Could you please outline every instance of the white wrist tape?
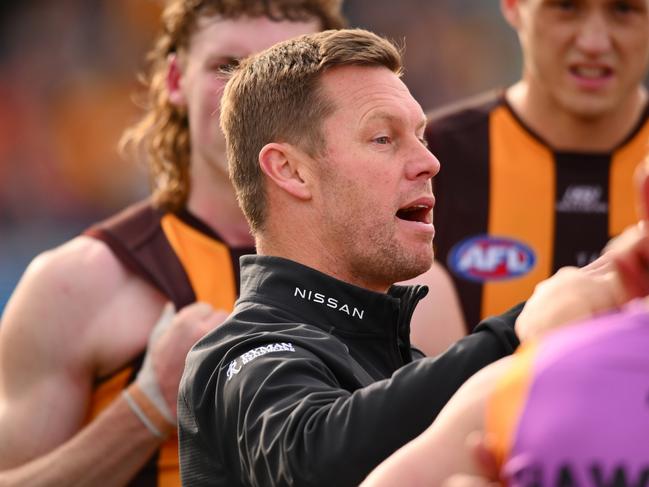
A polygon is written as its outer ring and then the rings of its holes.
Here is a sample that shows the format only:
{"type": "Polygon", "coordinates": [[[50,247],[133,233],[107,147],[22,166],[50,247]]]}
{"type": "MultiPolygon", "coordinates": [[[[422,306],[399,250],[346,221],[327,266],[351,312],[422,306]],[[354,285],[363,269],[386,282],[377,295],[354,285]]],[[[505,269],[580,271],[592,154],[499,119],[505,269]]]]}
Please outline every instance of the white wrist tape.
{"type": "Polygon", "coordinates": [[[133,412],[153,435],[161,439],[165,439],[176,429],[176,425],[169,422],[163,416],[157,408],[149,399],[135,382],[128,388],[123,390],[122,394],[129,407],[133,412]]]}
{"type": "MultiPolygon", "coordinates": [[[[160,389],[155,373],[150,353],[147,353],[141,368],[136,378],[136,382],[141,390],[169,423],[176,424],[176,419],[169,406],[165,400],[160,389]]],[[[147,350],[151,349],[153,345],[171,324],[176,311],[172,303],[167,303],[162,312],[149,337],[147,350]]]]}

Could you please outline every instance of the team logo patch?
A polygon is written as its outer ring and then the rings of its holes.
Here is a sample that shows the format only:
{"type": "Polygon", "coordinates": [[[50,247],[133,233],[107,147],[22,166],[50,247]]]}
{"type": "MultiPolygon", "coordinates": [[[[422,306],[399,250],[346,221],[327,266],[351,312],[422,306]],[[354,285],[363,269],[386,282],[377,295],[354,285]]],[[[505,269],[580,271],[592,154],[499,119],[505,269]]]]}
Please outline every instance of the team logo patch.
{"type": "Polygon", "coordinates": [[[447,262],[450,269],[458,276],[471,281],[478,282],[498,281],[511,279],[520,277],[526,274],[534,267],[536,258],[532,249],[523,243],[510,238],[481,235],[463,240],[454,246],[450,251],[447,262]]]}
{"type": "Polygon", "coordinates": [[[243,354],[229,364],[228,369],[226,373],[228,381],[242,370],[243,366],[261,356],[274,352],[295,352],[293,344],[284,342],[280,343],[275,343],[257,347],[243,354]]]}

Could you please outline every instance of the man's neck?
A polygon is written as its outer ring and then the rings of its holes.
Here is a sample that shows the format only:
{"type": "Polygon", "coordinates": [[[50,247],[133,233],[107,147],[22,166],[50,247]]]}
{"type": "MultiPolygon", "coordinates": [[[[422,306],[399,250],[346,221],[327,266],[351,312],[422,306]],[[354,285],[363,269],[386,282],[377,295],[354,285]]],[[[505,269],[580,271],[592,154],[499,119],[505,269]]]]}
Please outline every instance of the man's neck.
{"type": "Polygon", "coordinates": [[[386,293],[390,286],[389,284],[384,284],[368,280],[366,276],[356,275],[348,270],[341,258],[330,251],[326,246],[321,244],[321,239],[309,239],[310,231],[306,227],[302,227],[303,231],[291,238],[289,229],[284,229],[277,238],[266,230],[265,235],[259,235],[257,239],[257,254],[280,257],[294,261],[328,275],[338,280],[379,293],[386,293]]]}
{"type": "Polygon", "coordinates": [[[607,152],[613,149],[625,140],[637,124],[646,104],[646,91],[642,88],[638,88],[637,92],[629,96],[622,107],[604,116],[588,118],[576,116],[550,103],[541,96],[537,96],[525,81],[521,81],[507,90],[506,97],[510,105],[516,113],[526,124],[555,150],[583,152],[607,152]]]}
{"type": "Polygon", "coordinates": [[[203,221],[222,237],[227,244],[233,247],[254,247],[254,240],[249,230],[249,226],[236,200],[233,187],[225,174],[197,174],[197,171],[192,171],[191,189],[187,204],[188,210],[203,221]]]}

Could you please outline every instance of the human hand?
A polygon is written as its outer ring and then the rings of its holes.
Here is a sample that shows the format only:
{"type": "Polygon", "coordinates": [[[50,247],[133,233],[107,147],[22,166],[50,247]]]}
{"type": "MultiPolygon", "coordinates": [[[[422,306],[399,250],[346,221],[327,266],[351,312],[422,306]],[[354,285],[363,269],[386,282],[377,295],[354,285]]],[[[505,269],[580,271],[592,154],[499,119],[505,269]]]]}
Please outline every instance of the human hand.
{"type": "Polygon", "coordinates": [[[606,269],[602,267],[596,272],[574,267],[564,267],[552,276],[538,284],[535,288],[534,293],[526,303],[516,322],[515,328],[518,336],[521,341],[537,338],[550,331],[568,323],[591,317],[599,313],[617,308],[627,301],[627,297],[615,268],[611,267],[606,269]]]}
{"type": "Polygon", "coordinates": [[[180,379],[184,368],[185,358],[190,349],[199,339],[222,323],[229,314],[224,311],[215,309],[207,303],[198,302],[186,306],[176,314],[173,306],[170,302],[165,306],[149,337],[146,355],[142,366],[135,380],[135,388],[130,387],[127,397],[130,406],[153,433],[162,437],[169,433],[171,427],[176,430],[177,396],[180,379]],[[147,419],[152,420],[153,428],[147,423],[147,419]]]}
{"type": "Polygon", "coordinates": [[[614,268],[618,274],[628,300],[649,295],[649,226],[646,221],[642,221],[636,225],[630,227],[617,237],[611,240],[604,249],[602,256],[587,268],[595,266],[599,260],[605,261],[603,265],[598,266],[591,272],[599,272],[602,267],[607,266],[614,268]]]}
{"type": "Polygon", "coordinates": [[[580,269],[573,267],[562,268],[556,274],[537,285],[532,296],[527,302],[516,323],[516,331],[521,341],[539,336],[550,330],[565,324],[594,316],[599,313],[615,309],[632,299],[649,295],[649,226],[643,221],[629,228],[617,237],[610,241],[600,257],[590,264],[580,269]]]}
{"type": "Polygon", "coordinates": [[[147,349],[147,354],[142,368],[143,374],[149,362],[154,374],[153,378],[158,385],[165,401],[170,407],[175,423],[176,413],[178,388],[184,367],[186,355],[194,344],[207,333],[221,324],[227,318],[228,314],[225,310],[215,310],[210,304],[203,302],[196,302],[183,308],[173,315],[173,306],[169,303],[163,311],[161,318],[152,331],[147,349]]]}

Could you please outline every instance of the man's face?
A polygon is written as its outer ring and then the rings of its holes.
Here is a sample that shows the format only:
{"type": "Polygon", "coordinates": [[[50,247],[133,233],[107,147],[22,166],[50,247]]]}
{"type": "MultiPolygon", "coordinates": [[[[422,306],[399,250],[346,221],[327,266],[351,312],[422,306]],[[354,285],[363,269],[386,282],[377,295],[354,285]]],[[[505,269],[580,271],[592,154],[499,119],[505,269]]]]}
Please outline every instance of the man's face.
{"type": "Polygon", "coordinates": [[[629,101],[635,100],[649,63],[649,0],[505,0],[505,5],[516,11],[514,23],[521,41],[524,57],[524,78],[532,91],[540,96],[542,100],[572,116],[589,119],[609,116],[617,110],[629,109],[629,101]]]}
{"type": "Polygon", "coordinates": [[[181,103],[185,105],[188,112],[192,158],[192,164],[199,162],[208,164],[214,168],[227,173],[225,158],[225,140],[219,125],[220,99],[227,79],[221,72],[247,56],[261,51],[277,43],[304,34],[320,31],[320,21],[299,22],[285,21],[275,22],[265,17],[250,18],[245,16],[237,19],[223,19],[219,17],[204,17],[199,19],[196,30],[192,36],[186,53],[179,59],[181,103]]]}
{"type": "Polygon", "coordinates": [[[323,123],[322,128],[326,146],[324,155],[318,162],[319,179],[315,197],[322,241],[342,276],[373,290],[383,291],[392,283],[418,275],[427,270],[432,262],[432,242],[434,231],[432,220],[433,197],[430,179],[439,171],[439,162],[425,147],[424,137],[425,117],[421,108],[398,77],[386,68],[347,66],[332,69],[325,73],[321,81],[324,94],[335,106],[334,112],[323,123]]]}

